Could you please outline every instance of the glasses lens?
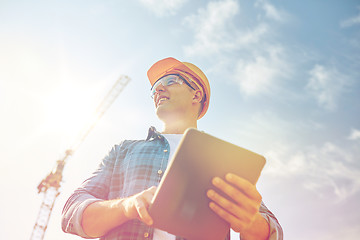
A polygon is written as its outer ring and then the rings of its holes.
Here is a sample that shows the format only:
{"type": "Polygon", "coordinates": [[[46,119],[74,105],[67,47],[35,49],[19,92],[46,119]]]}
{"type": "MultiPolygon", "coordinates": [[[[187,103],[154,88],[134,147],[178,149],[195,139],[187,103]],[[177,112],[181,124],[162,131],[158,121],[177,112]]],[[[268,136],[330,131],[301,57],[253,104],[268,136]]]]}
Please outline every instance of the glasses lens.
{"type": "Polygon", "coordinates": [[[175,84],[182,84],[183,81],[180,78],[179,80],[179,76],[175,75],[168,75],[166,76],[165,76],[160,79],[152,86],[151,91],[151,97],[153,98],[155,94],[157,88],[161,83],[164,86],[169,86],[175,84]]]}
{"type": "Polygon", "coordinates": [[[169,75],[165,77],[164,77],[162,81],[163,81],[163,85],[166,86],[167,86],[179,83],[179,77],[175,75],[169,75]]]}

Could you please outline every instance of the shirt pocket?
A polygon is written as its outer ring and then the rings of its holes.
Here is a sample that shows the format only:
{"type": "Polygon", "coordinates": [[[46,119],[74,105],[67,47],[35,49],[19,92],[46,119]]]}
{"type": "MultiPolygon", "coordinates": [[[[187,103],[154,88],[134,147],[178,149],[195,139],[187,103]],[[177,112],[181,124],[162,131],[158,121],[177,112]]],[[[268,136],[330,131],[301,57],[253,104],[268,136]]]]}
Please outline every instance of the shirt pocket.
{"type": "Polygon", "coordinates": [[[114,169],[113,176],[113,185],[112,183],[110,194],[112,198],[122,198],[131,196],[140,192],[150,187],[158,184],[158,177],[157,173],[161,166],[161,155],[151,154],[144,152],[128,152],[124,158],[118,166],[114,169]]]}

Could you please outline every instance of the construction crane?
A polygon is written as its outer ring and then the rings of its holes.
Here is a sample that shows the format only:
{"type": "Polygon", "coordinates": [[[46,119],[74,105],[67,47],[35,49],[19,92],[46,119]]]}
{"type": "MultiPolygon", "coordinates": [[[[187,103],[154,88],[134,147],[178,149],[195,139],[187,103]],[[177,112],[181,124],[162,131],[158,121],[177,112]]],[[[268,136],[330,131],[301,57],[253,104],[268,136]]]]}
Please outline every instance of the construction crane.
{"type": "Polygon", "coordinates": [[[128,76],[122,75],[113,86],[107,94],[96,110],[94,117],[90,123],[79,135],[70,148],[65,151],[65,156],[61,159],[57,161],[55,166],[51,172],[41,181],[37,188],[39,194],[44,193],[43,200],[31,235],[30,240],[43,240],[50,218],[55,202],[56,198],[59,196],[63,170],[67,160],[79,147],[106,111],[109,108],[131,79],[128,76]]]}

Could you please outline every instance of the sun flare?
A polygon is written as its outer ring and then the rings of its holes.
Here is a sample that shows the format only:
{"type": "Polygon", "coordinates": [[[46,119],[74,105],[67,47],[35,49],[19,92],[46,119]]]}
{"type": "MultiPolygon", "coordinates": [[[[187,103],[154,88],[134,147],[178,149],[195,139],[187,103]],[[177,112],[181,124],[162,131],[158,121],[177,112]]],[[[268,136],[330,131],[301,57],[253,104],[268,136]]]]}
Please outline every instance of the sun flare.
{"type": "Polygon", "coordinates": [[[46,99],[45,108],[45,124],[48,130],[58,134],[67,141],[74,143],[80,136],[96,119],[96,108],[100,101],[95,96],[99,94],[94,94],[95,90],[88,87],[86,88],[74,84],[70,85],[63,85],[55,91],[46,99]]]}

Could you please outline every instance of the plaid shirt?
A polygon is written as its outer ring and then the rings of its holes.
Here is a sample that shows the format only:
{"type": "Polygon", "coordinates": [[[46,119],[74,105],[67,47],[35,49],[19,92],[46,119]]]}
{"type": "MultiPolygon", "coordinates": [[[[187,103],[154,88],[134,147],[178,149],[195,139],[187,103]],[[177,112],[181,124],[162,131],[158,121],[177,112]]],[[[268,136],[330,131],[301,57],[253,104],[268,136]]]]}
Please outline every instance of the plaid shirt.
{"type": "MultiPolygon", "coordinates": [[[[108,155],[104,158],[99,167],[79,188],[75,190],[66,203],[63,210],[62,225],[63,231],[81,236],[85,238],[91,238],[82,230],[81,221],[82,214],[85,208],[92,203],[97,201],[129,197],[159,183],[168,163],[170,148],[169,144],[165,138],[156,131],[154,127],[150,127],[148,136],[146,140],[125,140],[120,144],[114,146],[108,155]]],[[[105,240],[140,240],[152,239],[153,235],[154,229],[150,227],[138,220],[134,219],[125,223],[109,232],[100,239],[105,240]]],[[[270,224],[271,233],[276,238],[270,237],[270,239],[282,239],[282,232],[281,228],[273,214],[262,204],[260,211],[270,224]]],[[[226,238],[226,240],[230,240],[230,232],[226,238]]],[[[180,237],[176,237],[176,240],[185,240],[180,237]]]]}

